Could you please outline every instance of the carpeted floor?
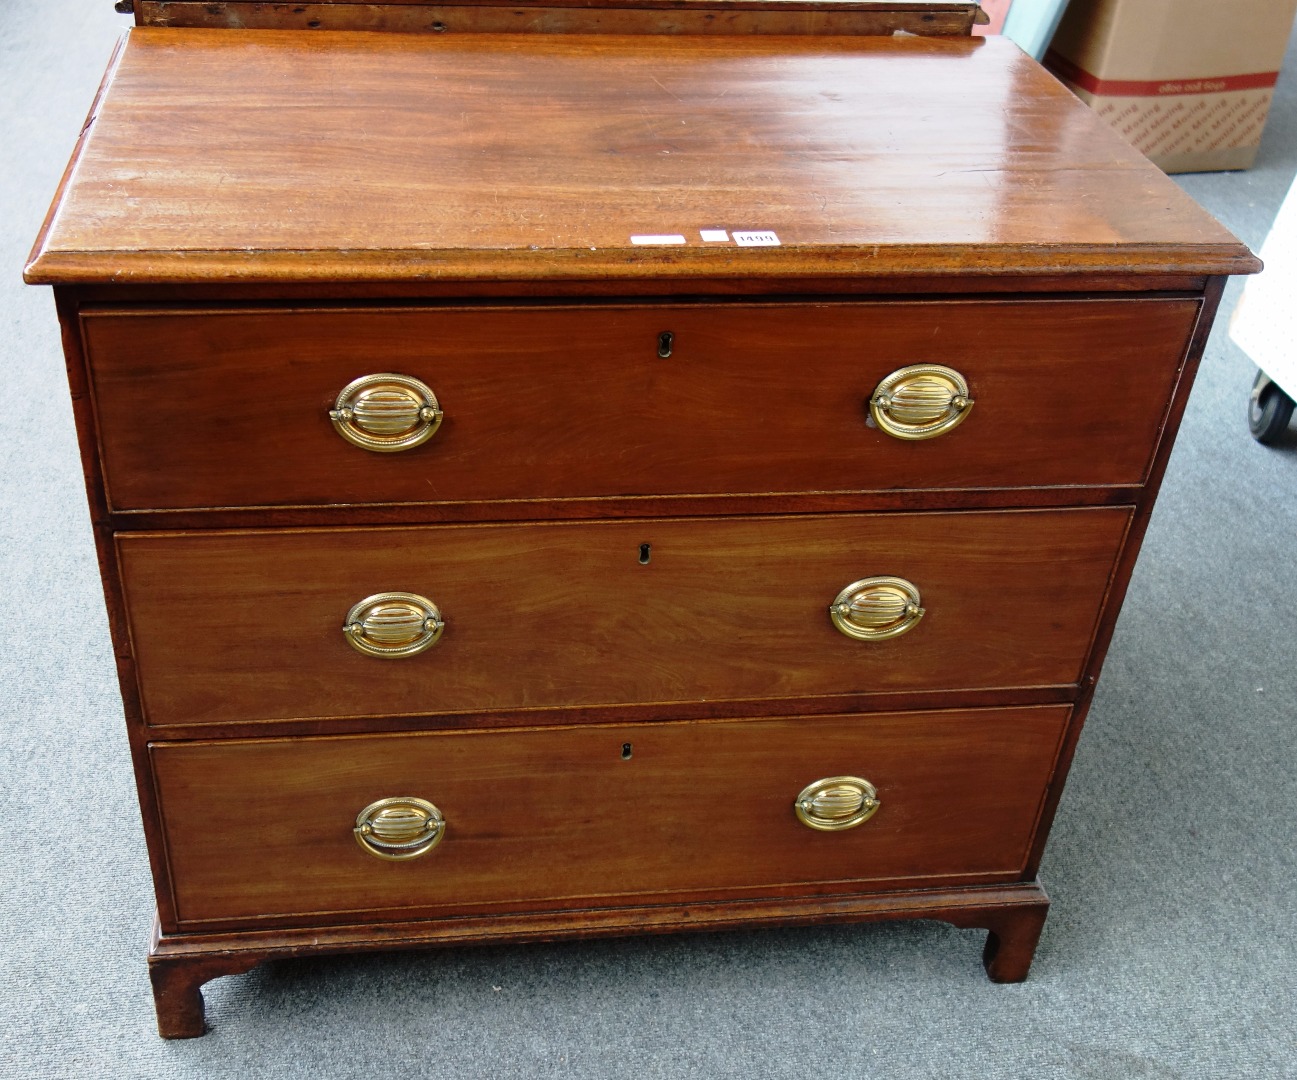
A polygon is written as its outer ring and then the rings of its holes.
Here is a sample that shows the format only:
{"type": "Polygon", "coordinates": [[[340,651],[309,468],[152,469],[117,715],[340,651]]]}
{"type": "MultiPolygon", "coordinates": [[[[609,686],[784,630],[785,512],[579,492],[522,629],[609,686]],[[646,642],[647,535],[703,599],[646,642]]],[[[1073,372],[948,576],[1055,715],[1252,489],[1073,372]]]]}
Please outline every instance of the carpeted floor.
{"type": "MultiPolygon", "coordinates": [[[[1055,902],[1029,982],[993,987],[978,964],[982,935],[928,923],[464,950],[278,964],[209,985],[210,1036],[171,1044],[157,1039],[144,965],[150,893],[50,294],[21,286],[19,272],[119,29],[110,0],[0,0],[0,356],[0,487],[6,646],[0,654],[0,807],[8,838],[0,847],[0,1078],[577,1077],[926,1077],[1265,1078],[1297,1075],[1297,438],[1278,450],[1254,445],[1243,421],[1253,367],[1226,339],[1222,317],[1204,363],[1041,873],[1055,902]]],[[[1297,168],[1297,60],[1291,53],[1261,158],[1253,172],[1185,177],[1184,187],[1257,248],[1297,168]]]]}

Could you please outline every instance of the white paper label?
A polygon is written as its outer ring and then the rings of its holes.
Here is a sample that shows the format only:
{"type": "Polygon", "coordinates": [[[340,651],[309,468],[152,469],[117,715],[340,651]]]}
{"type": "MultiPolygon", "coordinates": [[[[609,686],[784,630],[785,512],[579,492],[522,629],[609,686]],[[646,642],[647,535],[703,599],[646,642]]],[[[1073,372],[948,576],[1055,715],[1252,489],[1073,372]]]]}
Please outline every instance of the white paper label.
{"type": "Polygon", "coordinates": [[[708,229],[700,230],[701,239],[705,242],[727,242],[729,238],[727,230],[708,229]]]}
{"type": "Polygon", "coordinates": [[[630,240],[633,245],[686,245],[686,238],[679,234],[649,234],[647,235],[631,235],[630,240]]]}
{"type": "Polygon", "coordinates": [[[747,231],[743,232],[735,231],[732,235],[735,243],[739,246],[781,246],[779,238],[773,231],[747,231]]]}

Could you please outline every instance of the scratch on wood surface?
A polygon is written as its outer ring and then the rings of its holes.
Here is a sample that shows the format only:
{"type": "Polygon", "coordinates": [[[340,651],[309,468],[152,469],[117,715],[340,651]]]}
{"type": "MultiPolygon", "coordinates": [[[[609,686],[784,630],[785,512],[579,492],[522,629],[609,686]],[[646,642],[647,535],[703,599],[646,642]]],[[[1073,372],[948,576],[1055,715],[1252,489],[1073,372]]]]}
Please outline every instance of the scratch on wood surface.
{"type": "Polygon", "coordinates": [[[683,99],[678,95],[671,91],[655,76],[651,76],[653,82],[654,82],[666,93],[674,98],[679,102],[683,103],[683,99]]]}

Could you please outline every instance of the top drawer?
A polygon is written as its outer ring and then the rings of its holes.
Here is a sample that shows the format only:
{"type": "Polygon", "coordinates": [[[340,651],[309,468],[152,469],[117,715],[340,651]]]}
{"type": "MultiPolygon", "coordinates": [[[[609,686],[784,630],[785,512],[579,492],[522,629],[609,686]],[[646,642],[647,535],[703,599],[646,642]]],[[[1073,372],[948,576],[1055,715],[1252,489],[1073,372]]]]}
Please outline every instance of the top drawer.
{"type": "Polygon", "coordinates": [[[1134,485],[1143,481],[1199,308],[1194,299],[474,307],[328,310],[86,311],[83,316],[110,506],[116,510],[340,504],[438,503],[657,495],[858,492],[911,489],[1134,485]],[[388,372],[425,382],[444,415],[431,439],[400,452],[371,452],[343,439],[328,416],[345,387],[364,376],[388,372]],[[869,400],[889,374],[913,365],[942,365],[964,376],[972,402],[962,422],[934,438],[913,441],[884,433],[870,415],[869,400]]]}

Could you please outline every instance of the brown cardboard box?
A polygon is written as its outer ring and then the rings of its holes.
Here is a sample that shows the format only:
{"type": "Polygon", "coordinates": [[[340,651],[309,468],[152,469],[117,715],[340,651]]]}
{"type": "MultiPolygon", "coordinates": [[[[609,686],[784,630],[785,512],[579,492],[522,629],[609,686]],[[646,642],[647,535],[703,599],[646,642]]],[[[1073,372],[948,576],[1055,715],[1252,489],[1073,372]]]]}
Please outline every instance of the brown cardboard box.
{"type": "Polygon", "coordinates": [[[1072,0],[1044,61],[1055,73],[1139,149],[1168,173],[1249,168],[1256,155],[1297,6],[1296,0],[1072,0]]]}

